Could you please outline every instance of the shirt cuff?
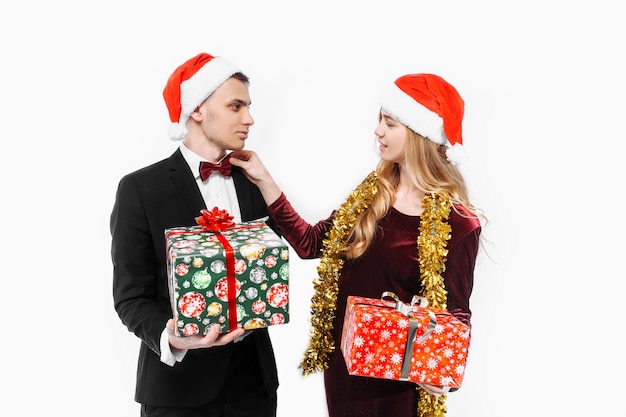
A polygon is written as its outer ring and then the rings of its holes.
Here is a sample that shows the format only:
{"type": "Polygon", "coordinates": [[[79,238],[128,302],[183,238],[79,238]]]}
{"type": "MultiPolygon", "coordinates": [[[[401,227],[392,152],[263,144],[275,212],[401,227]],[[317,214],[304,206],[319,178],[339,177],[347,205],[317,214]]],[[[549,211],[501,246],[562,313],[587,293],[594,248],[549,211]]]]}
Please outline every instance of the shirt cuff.
{"type": "Polygon", "coordinates": [[[172,349],[169,343],[169,341],[167,329],[164,329],[161,335],[160,342],[160,349],[161,353],[160,357],[160,361],[170,366],[174,366],[176,362],[181,362],[186,354],[187,350],[172,349]]]}

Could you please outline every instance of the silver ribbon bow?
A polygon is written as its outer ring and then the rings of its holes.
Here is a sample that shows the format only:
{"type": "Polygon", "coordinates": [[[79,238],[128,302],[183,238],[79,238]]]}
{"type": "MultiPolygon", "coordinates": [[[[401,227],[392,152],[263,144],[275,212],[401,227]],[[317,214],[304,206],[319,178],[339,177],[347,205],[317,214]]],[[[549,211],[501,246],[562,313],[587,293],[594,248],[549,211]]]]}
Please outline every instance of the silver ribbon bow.
{"type": "Polygon", "coordinates": [[[390,291],[387,291],[382,294],[381,299],[384,304],[389,307],[393,307],[397,311],[409,318],[409,326],[404,357],[400,375],[400,381],[408,381],[410,366],[414,345],[416,343],[421,343],[429,337],[436,327],[437,321],[435,314],[431,310],[427,310],[428,302],[426,298],[417,296],[413,296],[410,305],[401,301],[396,294],[390,291]],[[423,308],[429,315],[429,324],[420,338],[416,340],[416,336],[419,323],[415,316],[419,308],[423,308]]]}

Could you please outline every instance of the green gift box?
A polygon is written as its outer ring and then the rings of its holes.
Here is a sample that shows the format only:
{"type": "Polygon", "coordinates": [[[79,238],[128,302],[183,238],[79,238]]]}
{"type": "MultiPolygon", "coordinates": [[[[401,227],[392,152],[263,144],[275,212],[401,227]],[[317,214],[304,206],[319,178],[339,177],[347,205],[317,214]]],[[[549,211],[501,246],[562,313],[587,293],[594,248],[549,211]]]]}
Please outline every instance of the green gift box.
{"type": "MultiPolygon", "coordinates": [[[[240,327],[252,329],[287,323],[289,319],[289,253],[287,243],[263,222],[229,223],[225,226],[208,225],[172,228],[165,230],[168,282],[172,310],[178,336],[204,335],[215,325],[220,326],[220,333],[225,333],[240,327]],[[208,230],[219,228],[224,230],[208,230]]],[[[203,209],[203,217],[211,212],[203,209]]],[[[197,218],[199,225],[204,223],[197,218]]]]}

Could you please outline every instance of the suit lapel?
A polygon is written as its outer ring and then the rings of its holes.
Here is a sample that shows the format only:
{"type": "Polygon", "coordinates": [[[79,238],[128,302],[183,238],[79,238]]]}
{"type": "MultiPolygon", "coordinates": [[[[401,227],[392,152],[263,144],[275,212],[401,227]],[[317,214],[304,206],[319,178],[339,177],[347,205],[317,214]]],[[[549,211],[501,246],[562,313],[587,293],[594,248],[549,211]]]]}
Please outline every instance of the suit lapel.
{"type": "Polygon", "coordinates": [[[250,184],[244,173],[243,173],[239,167],[233,166],[231,172],[236,191],[242,219],[242,221],[248,221],[252,219],[253,215],[251,208],[252,208],[252,203],[250,191],[250,184]]]}
{"type": "Polygon", "coordinates": [[[170,157],[168,160],[168,168],[170,173],[170,177],[174,185],[180,193],[182,199],[189,208],[191,214],[194,218],[199,215],[202,209],[206,209],[204,201],[188,165],[178,148],[170,157]]]}

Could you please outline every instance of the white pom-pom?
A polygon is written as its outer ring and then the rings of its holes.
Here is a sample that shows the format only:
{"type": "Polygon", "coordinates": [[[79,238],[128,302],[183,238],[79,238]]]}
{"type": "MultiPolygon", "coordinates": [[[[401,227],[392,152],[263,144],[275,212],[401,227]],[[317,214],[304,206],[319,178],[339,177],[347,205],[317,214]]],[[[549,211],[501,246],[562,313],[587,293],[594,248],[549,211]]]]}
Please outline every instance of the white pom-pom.
{"type": "Polygon", "coordinates": [[[446,152],[446,156],[449,162],[454,165],[461,164],[467,159],[466,152],[461,144],[458,143],[453,146],[447,148],[446,152]]]}
{"type": "Polygon", "coordinates": [[[186,137],[187,133],[187,131],[185,127],[179,123],[171,123],[168,128],[168,135],[170,139],[174,141],[178,141],[182,140],[186,137]]]}

